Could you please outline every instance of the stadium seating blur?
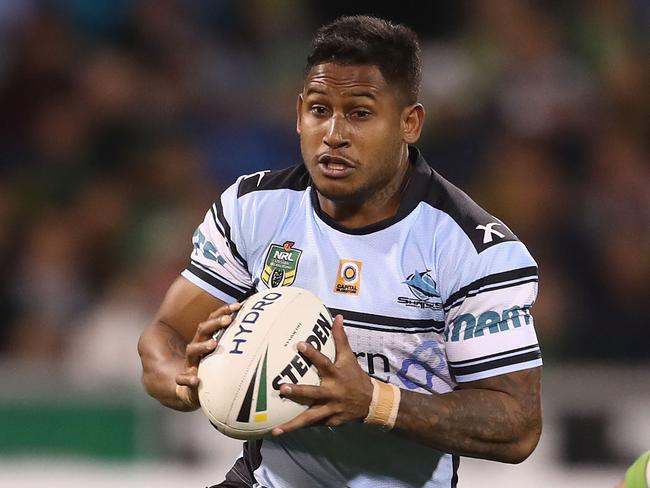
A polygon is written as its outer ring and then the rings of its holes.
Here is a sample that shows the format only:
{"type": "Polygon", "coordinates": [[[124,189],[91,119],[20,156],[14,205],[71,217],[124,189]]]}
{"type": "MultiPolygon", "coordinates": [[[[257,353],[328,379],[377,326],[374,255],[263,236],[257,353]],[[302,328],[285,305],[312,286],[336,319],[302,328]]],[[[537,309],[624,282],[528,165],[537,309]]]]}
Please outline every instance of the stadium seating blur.
{"type": "MultiPolygon", "coordinates": [[[[190,442],[169,443],[170,415],[141,392],[136,342],[170,284],[187,262],[192,232],[215,197],[240,174],[291,165],[301,160],[294,125],[294,108],[310,37],[316,27],[342,13],[376,13],[413,26],[422,39],[424,68],[421,98],[428,112],[420,147],[431,165],[507,223],[529,247],[540,266],[540,295],[533,311],[545,361],[551,370],[599,371],[614,384],[626,384],[650,368],[650,24],[650,3],[636,0],[438,2],[424,16],[420,2],[398,1],[400,7],[376,6],[385,2],[356,2],[193,0],[2,0],[0,4],[0,361],[4,367],[0,393],[0,456],[57,454],[106,459],[198,458],[190,442]],[[53,431],[42,418],[54,419],[61,431],[53,431]]],[[[565,460],[624,463],[640,454],[642,446],[621,447],[604,439],[597,455],[589,455],[589,421],[604,428],[613,414],[605,404],[595,412],[558,411],[558,439],[566,435],[565,460]]],[[[650,434],[650,382],[640,380],[641,406],[646,415],[641,431],[650,434]]],[[[568,391],[559,383],[548,386],[552,391],[568,391]]],[[[562,383],[563,374],[550,375],[562,383]]]]}

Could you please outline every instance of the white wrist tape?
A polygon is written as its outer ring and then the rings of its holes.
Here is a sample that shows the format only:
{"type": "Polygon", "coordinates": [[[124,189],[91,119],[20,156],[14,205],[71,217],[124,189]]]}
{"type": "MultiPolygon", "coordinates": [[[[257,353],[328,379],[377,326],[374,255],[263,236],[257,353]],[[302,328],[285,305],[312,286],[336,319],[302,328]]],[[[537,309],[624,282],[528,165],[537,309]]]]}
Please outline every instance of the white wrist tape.
{"type": "Polygon", "coordinates": [[[192,409],[196,409],[200,406],[193,401],[191,396],[189,387],[182,385],[176,384],[176,394],[177,398],[183,402],[187,406],[192,409]]]}
{"type": "Polygon", "coordinates": [[[394,385],[381,382],[371,378],[373,386],[373,392],[368,414],[363,423],[379,425],[389,430],[394,427],[398,412],[401,398],[401,390],[394,385]]]}

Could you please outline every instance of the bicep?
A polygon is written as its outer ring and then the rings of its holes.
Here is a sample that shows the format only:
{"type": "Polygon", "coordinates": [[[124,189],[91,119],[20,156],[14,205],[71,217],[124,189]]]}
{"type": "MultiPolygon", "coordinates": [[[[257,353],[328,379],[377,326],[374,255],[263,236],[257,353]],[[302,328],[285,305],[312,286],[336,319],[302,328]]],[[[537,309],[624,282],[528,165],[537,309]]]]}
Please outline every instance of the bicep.
{"type": "Polygon", "coordinates": [[[183,277],[178,277],[169,288],[156,316],[155,323],[162,323],[174,330],[185,340],[189,343],[192,339],[199,323],[207,319],[210,314],[226,303],[200,288],[183,277]]]}

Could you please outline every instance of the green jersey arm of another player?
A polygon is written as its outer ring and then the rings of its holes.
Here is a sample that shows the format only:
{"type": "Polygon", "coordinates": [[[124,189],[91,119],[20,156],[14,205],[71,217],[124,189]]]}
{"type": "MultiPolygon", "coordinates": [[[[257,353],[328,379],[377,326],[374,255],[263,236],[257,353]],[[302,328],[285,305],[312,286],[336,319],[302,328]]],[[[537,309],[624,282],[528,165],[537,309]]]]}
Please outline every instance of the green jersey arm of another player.
{"type": "Polygon", "coordinates": [[[138,351],[142,364],[142,382],[147,392],[165,406],[182,411],[196,410],[199,406],[197,389],[199,381],[197,375],[198,364],[201,358],[215,349],[217,343],[211,338],[215,331],[230,324],[231,314],[239,308],[239,303],[227,305],[180,276],[170,287],[153,322],[145,328],[138,342],[138,351]]]}
{"type": "MultiPolygon", "coordinates": [[[[476,457],[510,463],[519,463],[526,459],[537,445],[542,429],[540,392],[541,368],[534,368],[460,384],[458,390],[444,394],[425,394],[402,390],[398,413],[393,432],[439,450],[465,456],[476,457]]],[[[336,359],[333,363],[310,345],[302,343],[298,348],[320,370],[321,386],[293,385],[281,385],[280,392],[287,397],[309,399],[314,403],[307,411],[272,431],[275,436],[313,424],[322,424],[335,427],[351,421],[364,419],[368,414],[371,392],[370,381],[357,362],[345,335],[342,316],[337,316],[333,328],[336,350],[336,359]]]]}

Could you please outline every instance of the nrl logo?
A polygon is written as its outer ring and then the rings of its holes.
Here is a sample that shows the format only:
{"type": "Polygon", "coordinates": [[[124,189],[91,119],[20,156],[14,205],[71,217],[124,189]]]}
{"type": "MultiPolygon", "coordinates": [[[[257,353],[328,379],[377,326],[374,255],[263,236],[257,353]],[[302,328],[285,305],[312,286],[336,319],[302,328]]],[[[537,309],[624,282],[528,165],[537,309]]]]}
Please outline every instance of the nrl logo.
{"type": "Polygon", "coordinates": [[[263,270],[261,276],[262,281],[270,288],[274,288],[280,286],[289,286],[294,283],[298,265],[302,252],[303,251],[292,247],[296,244],[292,241],[286,241],[283,245],[271,244],[267,253],[263,270]]]}

